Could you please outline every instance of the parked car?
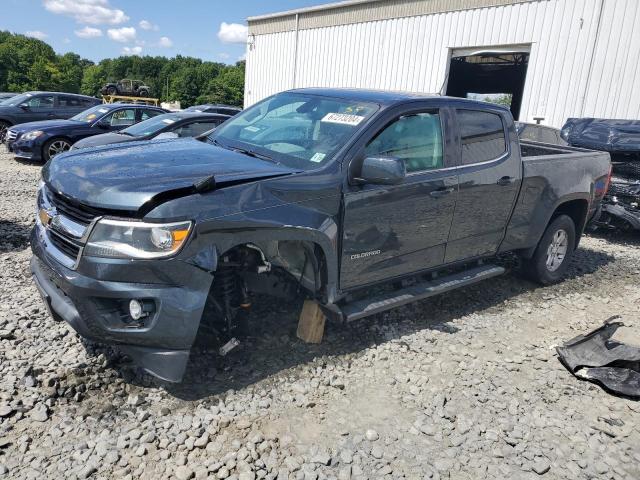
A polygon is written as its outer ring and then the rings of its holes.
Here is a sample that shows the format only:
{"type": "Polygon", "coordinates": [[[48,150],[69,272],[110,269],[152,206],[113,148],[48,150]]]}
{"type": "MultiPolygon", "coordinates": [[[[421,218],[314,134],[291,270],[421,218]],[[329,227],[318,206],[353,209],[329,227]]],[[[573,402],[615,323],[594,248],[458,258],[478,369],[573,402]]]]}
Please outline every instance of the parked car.
{"type": "Polygon", "coordinates": [[[102,103],[99,99],[82,95],[52,92],[38,92],[34,91],[18,95],[5,100],[0,103],[0,142],[4,142],[7,129],[11,126],[34,121],[53,119],[67,119],[85,110],[90,107],[102,103]]]}
{"type": "Polygon", "coordinates": [[[531,141],[549,144],[560,145],[567,145],[567,142],[562,138],[560,130],[547,126],[536,124],[520,122],[516,122],[516,130],[520,139],[526,141],[531,141]]]}
{"type": "Polygon", "coordinates": [[[290,297],[302,292],[336,320],[350,321],[504,273],[505,269],[489,261],[499,252],[514,251],[522,257],[526,274],[544,285],[562,280],[588,219],[595,213],[606,190],[610,167],[609,154],[567,147],[520,143],[508,108],[465,99],[363,90],[299,89],[269,97],[225,122],[203,141],[191,139],[161,140],[66,153],[46,164],[38,194],[38,216],[31,240],[34,255],[30,264],[37,285],[54,318],[66,320],[84,337],[116,345],[146,370],[166,380],[180,381],[198,330],[214,333],[226,353],[236,343],[254,293],[290,297]]]}
{"type": "Polygon", "coordinates": [[[215,128],[230,117],[226,115],[214,114],[206,114],[191,112],[176,112],[155,116],[118,132],[105,133],[86,138],[77,142],[73,145],[72,150],[76,149],[120,143],[166,138],[173,138],[196,137],[215,128]]]}
{"type": "Polygon", "coordinates": [[[0,102],[18,95],[18,93],[6,92],[0,92],[0,102]]]}
{"type": "Polygon", "coordinates": [[[101,88],[100,93],[104,95],[115,95],[130,96],[149,97],[151,91],[151,87],[144,84],[144,82],[140,80],[122,79],[121,81],[106,84],[101,88]]]}
{"type": "Polygon", "coordinates": [[[233,116],[242,111],[242,108],[234,106],[222,104],[205,104],[201,105],[197,105],[186,108],[184,111],[190,112],[211,113],[215,113],[233,116]]]}
{"type": "Polygon", "coordinates": [[[52,157],[62,152],[69,150],[74,143],[82,139],[107,132],[115,132],[137,123],[165,113],[164,109],[152,106],[127,104],[105,104],[92,107],[67,120],[48,120],[37,122],[31,122],[11,127],[7,132],[7,149],[17,157],[35,161],[47,161],[52,157]]]}
{"type": "Polygon", "coordinates": [[[593,225],[597,227],[614,228],[629,230],[640,231],[640,121],[635,120],[584,118],[569,118],[562,129],[562,135],[570,144],[591,149],[609,152],[612,159],[612,168],[613,174],[607,194],[603,202],[601,214],[595,219],[593,225]]]}

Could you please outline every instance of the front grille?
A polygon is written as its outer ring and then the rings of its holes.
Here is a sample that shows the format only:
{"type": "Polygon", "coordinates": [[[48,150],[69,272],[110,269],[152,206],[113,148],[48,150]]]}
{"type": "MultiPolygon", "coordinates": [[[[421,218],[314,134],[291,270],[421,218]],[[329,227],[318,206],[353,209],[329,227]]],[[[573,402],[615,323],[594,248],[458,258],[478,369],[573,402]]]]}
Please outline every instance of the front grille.
{"type": "Polygon", "coordinates": [[[58,212],[79,223],[86,225],[90,224],[94,219],[96,217],[101,215],[101,211],[86,206],[74,203],[59,195],[49,192],[48,198],[55,207],[58,212]]]}
{"type": "Polygon", "coordinates": [[[6,134],[6,141],[8,142],[12,142],[16,140],[18,136],[17,132],[10,130],[8,130],[6,134]]]}
{"type": "Polygon", "coordinates": [[[49,230],[48,235],[49,239],[53,245],[65,254],[75,260],[78,255],[80,250],[80,246],[79,246],[69,239],[53,231],[49,230]]]}

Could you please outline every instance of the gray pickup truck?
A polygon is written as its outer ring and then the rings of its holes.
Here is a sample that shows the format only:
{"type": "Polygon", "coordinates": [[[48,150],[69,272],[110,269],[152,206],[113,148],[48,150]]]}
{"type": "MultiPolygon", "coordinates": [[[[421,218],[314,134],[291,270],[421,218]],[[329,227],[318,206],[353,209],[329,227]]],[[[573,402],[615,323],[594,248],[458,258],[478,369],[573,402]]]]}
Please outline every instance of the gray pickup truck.
{"type": "Polygon", "coordinates": [[[150,373],[171,381],[181,381],[194,340],[205,331],[224,348],[235,344],[256,292],[286,298],[302,293],[336,321],[350,321],[502,274],[506,270],[489,260],[501,252],[514,251],[523,259],[524,273],[544,285],[561,281],[587,221],[596,213],[611,176],[609,154],[573,148],[520,142],[509,110],[499,106],[456,98],[358,90],[302,89],[277,94],[238,114],[204,138],[148,142],[67,152],[46,163],[38,196],[38,215],[31,242],[34,254],[31,264],[34,279],[55,320],[65,320],[84,337],[117,346],[150,373]]]}

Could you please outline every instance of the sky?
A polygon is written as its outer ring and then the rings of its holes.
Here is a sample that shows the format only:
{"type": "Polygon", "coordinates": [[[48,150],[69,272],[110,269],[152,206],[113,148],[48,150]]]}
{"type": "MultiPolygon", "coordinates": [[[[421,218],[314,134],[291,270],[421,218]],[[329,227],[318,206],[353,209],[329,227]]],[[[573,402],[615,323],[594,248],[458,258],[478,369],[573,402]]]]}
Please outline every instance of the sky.
{"type": "Polygon", "coordinates": [[[327,3],[325,0],[224,0],[0,0],[0,29],[40,38],[50,44],[57,53],[73,52],[96,62],[104,58],[133,54],[174,56],[178,54],[231,64],[243,58],[246,46],[246,17],[327,3]]]}

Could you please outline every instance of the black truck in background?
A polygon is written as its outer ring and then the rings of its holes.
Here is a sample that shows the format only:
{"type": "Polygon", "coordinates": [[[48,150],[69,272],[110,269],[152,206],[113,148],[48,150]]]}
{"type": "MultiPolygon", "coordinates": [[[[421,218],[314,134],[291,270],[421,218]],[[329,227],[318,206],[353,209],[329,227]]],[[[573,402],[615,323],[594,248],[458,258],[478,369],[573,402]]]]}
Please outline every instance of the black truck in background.
{"type": "Polygon", "coordinates": [[[562,129],[561,134],[570,145],[607,152],[611,155],[613,175],[606,195],[602,203],[601,210],[592,223],[594,227],[619,229],[640,232],[640,121],[636,120],[585,118],[569,118],[562,129]]]}
{"type": "Polygon", "coordinates": [[[36,283],[55,320],[65,320],[84,337],[117,346],[146,370],[166,380],[180,381],[198,331],[212,332],[222,346],[234,342],[255,292],[287,298],[302,291],[334,320],[350,321],[502,274],[505,268],[486,262],[500,252],[513,251],[523,258],[525,273],[543,285],[561,281],[587,221],[594,215],[606,190],[610,171],[609,154],[519,141],[509,109],[494,105],[456,98],[361,90],[301,89],[275,95],[238,114],[203,139],[168,140],[70,151],[54,158],[43,168],[43,181],[38,192],[38,216],[31,240],[34,255],[30,266],[36,283]]]}

